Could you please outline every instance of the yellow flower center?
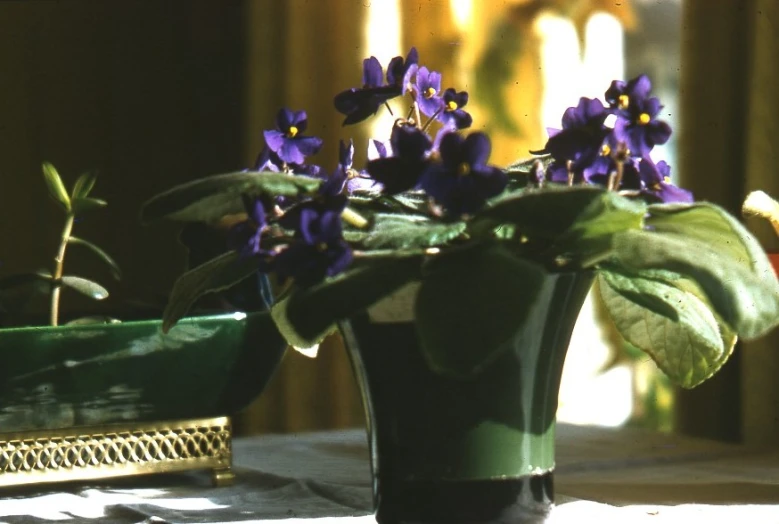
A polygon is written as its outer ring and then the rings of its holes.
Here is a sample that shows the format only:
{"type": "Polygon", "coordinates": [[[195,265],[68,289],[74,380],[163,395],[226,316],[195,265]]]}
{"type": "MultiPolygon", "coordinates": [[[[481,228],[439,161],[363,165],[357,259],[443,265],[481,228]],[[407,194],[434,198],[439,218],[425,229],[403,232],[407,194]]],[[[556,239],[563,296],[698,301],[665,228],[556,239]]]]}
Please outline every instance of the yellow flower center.
{"type": "Polygon", "coordinates": [[[668,176],[664,176],[663,178],[663,182],[667,184],[670,184],[671,182],[671,178],[668,176]]]}
{"type": "Polygon", "coordinates": [[[609,145],[607,144],[603,144],[600,154],[603,156],[607,156],[611,154],[611,149],[609,145]]]}
{"type": "Polygon", "coordinates": [[[327,251],[328,246],[326,242],[321,242],[317,244],[316,247],[319,252],[323,252],[327,251]]]}
{"type": "Polygon", "coordinates": [[[471,167],[469,163],[465,162],[463,162],[458,166],[457,173],[460,176],[466,176],[470,174],[471,172],[471,167]]]}
{"type": "Polygon", "coordinates": [[[456,102],[454,101],[449,101],[446,107],[447,111],[453,111],[459,108],[456,102]]]}
{"type": "Polygon", "coordinates": [[[425,90],[424,94],[425,98],[431,98],[436,94],[436,90],[432,87],[429,87],[425,90]]]}
{"type": "Polygon", "coordinates": [[[624,94],[618,97],[618,108],[623,109],[627,109],[629,105],[629,96],[624,94]]]}
{"type": "Polygon", "coordinates": [[[288,131],[288,135],[293,138],[297,135],[299,131],[297,127],[295,126],[290,126],[289,130],[288,131]]]}
{"type": "Polygon", "coordinates": [[[642,125],[645,125],[649,123],[651,119],[650,115],[646,113],[641,113],[638,119],[638,123],[642,125]]]}

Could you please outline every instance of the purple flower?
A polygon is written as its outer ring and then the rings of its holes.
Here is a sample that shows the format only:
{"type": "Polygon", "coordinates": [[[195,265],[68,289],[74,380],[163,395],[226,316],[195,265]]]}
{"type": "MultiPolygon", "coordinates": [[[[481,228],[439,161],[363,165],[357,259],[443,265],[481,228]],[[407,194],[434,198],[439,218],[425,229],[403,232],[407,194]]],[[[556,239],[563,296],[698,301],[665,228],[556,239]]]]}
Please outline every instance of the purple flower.
{"type": "Polygon", "coordinates": [[[269,252],[261,249],[261,236],[264,229],[267,224],[264,205],[260,198],[256,197],[252,198],[246,195],[242,195],[243,202],[245,210],[248,216],[247,220],[238,223],[231,227],[228,232],[227,239],[228,247],[232,250],[240,252],[244,256],[264,256],[269,254],[269,252]]]}
{"type": "Polygon", "coordinates": [[[660,145],[665,143],[671,135],[671,129],[668,123],[655,119],[662,108],[656,97],[642,99],[635,99],[628,108],[629,118],[618,118],[613,131],[617,140],[624,143],[632,155],[643,157],[647,157],[655,145],[660,145]]]}
{"type": "Polygon", "coordinates": [[[463,129],[470,127],[472,123],[472,119],[471,115],[462,109],[468,102],[468,93],[464,91],[460,92],[456,92],[454,88],[448,88],[443,94],[442,98],[444,109],[437,117],[448,130],[463,129]]]}
{"type": "MultiPolygon", "coordinates": [[[[646,75],[641,75],[627,82],[619,80],[614,80],[605,94],[605,98],[610,107],[620,112],[624,112],[628,110],[630,106],[638,100],[644,100],[648,98],[651,91],[651,83],[649,79],[646,75]]],[[[629,117],[628,113],[623,113],[625,117],[629,117]]]]}
{"type": "Polygon", "coordinates": [[[507,175],[499,168],[487,165],[491,147],[489,139],[484,133],[476,132],[465,138],[455,133],[450,133],[443,137],[440,148],[441,162],[431,165],[422,176],[421,185],[425,192],[441,205],[449,215],[457,216],[478,211],[488,198],[495,196],[502,192],[508,181],[507,175]]]}
{"type": "Polygon", "coordinates": [[[614,80],[604,96],[618,118],[614,130],[618,140],[624,142],[631,154],[646,158],[654,146],[665,143],[671,135],[671,130],[667,123],[655,119],[662,108],[658,98],[650,96],[652,85],[647,75],[641,75],[627,82],[614,80]]]}
{"type": "Polygon", "coordinates": [[[415,48],[412,48],[406,60],[399,56],[392,59],[387,70],[387,84],[383,84],[383,77],[381,64],[375,56],[363,60],[363,82],[361,88],[353,88],[343,91],[335,96],[334,101],[335,108],[341,113],[346,115],[343,126],[360,122],[375,114],[381,106],[391,99],[403,93],[418,60],[415,48]]]}
{"type": "Polygon", "coordinates": [[[405,125],[396,125],[393,129],[390,141],[394,156],[379,159],[368,162],[366,168],[371,177],[382,184],[386,194],[396,194],[416,187],[422,174],[430,163],[426,156],[432,146],[429,137],[415,126],[405,125]]]}
{"type": "Polygon", "coordinates": [[[566,110],[562,119],[563,130],[549,129],[550,136],[543,151],[552,155],[555,160],[564,163],[571,160],[574,164],[574,170],[581,170],[592,162],[599,154],[604,141],[610,131],[605,127],[604,122],[609,113],[599,100],[582,97],[576,107],[571,107],[566,110]]]}
{"type": "Polygon", "coordinates": [[[300,208],[299,212],[289,216],[285,215],[280,221],[284,227],[295,228],[295,241],[273,258],[271,269],[275,270],[281,282],[291,277],[299,286],[311,286],[321,281],[326,277],[336,275],[347,268],[352,258],[352,250],[342,237],[341,211],[345,208],[346,200],[325,199],[310,202],[300,208]]]}
{"type": "Polygon", "coordinates": [[[318,152],[322,146],[321,138],[302,136],[307,127],[307,116],[305,111],[292,111],[283,107],[278,113],[276,119],[277,130],[264,130],[264,137],[267,145],[271,152],[275,153],[282,162],[290,164],[303,164],[306,156],[312,155],[318,152]]]}
{"type": "Polygon", "coordinates": [[[441,74],[437,72],[429,71],[426,67],[422,67],[417,70],[415,92],[416,90],[416,102],[421,112],[426,116],[431,117],[443,110],[444,102],[441,93],[441,74]]]}
{"type": "Polygon", "coordinates": [[[641,160],[640,174],[643,187],[642,194],[660,202],[667,203],[675,202],[690,203],[694,202],[694,198],[691,192],[676,186],[671,183],[670,172],[670,167],[664,160],[654,164],[650,159],[646,158],[641,160]]]}

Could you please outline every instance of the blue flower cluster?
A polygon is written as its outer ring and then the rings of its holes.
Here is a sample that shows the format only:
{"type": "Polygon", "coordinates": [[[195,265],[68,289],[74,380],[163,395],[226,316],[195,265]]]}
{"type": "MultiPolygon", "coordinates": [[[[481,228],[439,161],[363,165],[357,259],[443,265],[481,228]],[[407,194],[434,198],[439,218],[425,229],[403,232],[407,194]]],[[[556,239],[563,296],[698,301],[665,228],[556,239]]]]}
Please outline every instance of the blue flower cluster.
{"type": "MultiPolygon", "coordinates": [[[[451,88],[442,91],[442,75],[418,64],[418,53],[413,47],[406,57],[393,57],[385,72],[376,56],[364,60],[361,86],[348,89],[334,96],[334,107],[345,116],[344,125],[359,123],[375,114],[392,99],[408,95],[411,106],[408,117],[395,120],[388,143],[372,139],[368,145],[368,162],[363,170],[353,167],[354,142],[341,142],[338,166],[331,172],[306,160],[322,148],[322,139],[305,135],[308,121],[305,111],[279,110],[275,129],[263,131],[265,146],[254,165],[255,170],[301,174],[323,179],[316,197],[299,203],[279,197],[270,202],[261,198],[245,199],[247,220],[234,228],[231,247],[249,256],[262,257],[262,271],[275,271],[281,279],[292,278],[300,285],[311,285],[345,270],[352,258],[351,248],[343,238],[342,214],[350,194],[391,195],[411,191],[424,193],[430,201],[430,214],[445,219],[456,219],[479,212],[487,200],[502,193],[509,182],[506,172],[488,163],[491,150],[490,138],[478,131],[465,136],[458,132],[471,126],[473,117],[465,110],[469,93],[451,88]],[[268,226],[268,213],[272,221],[295,234],[291,242],[270,250],[261,247],[262,235],[268,226]]],[[[599,184],[614,190],[625,190],[654,201],[692,201],[692,195],[670,183],[670,167],[664,162],[654,163],[649,155],[655,145],[666,143],[672,130],[657,118],[661,108],[658,99],[650,96],[651,84],[644,75],[629,82],[614,81],[606,93],[607,106],[597,99],[581,98],[578,105],[564,112],[561,130],[550,130],[550,137],[541,153],[551,155],[553,160],[546,170],[537,173],[536,183],[599,184]]]]}
{"type": "Polygon", "coordinates": [[[651,96],[651,82],[644,74],[628,82],[614,80],[605,94],[606,106],[598,99],[581,98],[577,106],[568,108],[562,117],[562,130],[549,129],[550,137],[541,153],[549,153],[553,159],[546,172],[546,179],[559,183],[585,183],[605,185],[611,189],[634,192],[650,201],[661,202],[693,202],[691,193],[672,184],[670,178],[670,168],[664,160],[655,164],[650,155],[654,146],[664,144],[672,134],[670,126],[657,118],[662,108],[657,98],[651,96]]]}

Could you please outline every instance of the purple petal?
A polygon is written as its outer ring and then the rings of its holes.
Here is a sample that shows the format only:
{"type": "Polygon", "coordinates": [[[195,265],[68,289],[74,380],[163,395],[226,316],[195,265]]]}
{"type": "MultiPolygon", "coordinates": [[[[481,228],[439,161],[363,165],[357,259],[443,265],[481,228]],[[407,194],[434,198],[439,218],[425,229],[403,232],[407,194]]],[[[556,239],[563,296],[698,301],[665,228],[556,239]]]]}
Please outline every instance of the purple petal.
{"type": "Polygon", "coordinates": [[[286,108],[283,108],[278,111],[276,119],[277,129],[285,133],[289,130],[290,127],[294,125],[294,121],[296,113],[286,108]]]}
{"type": "Polygon", "coordinates": [[[339,143],[339,164],[345,169],[349,169],[352,167],[354,154],[354,144],[351,138],[348,143],[342,140],[339,143]]]}
{"type": "Polygon", "coordinates": [[[627,93],[631,98],[634,97],[642,99],[648,97],[651,91],[652,85],[647,75],[640,75],[629,82],[626,88],[627,93]]]}
{"type": "Polygon", "coordinates": [[[487,135],[480,132],[474,132],[467,136],[462,144],[464,160],[472,166],[485,166],[488,160],[491,152],[491,144],[487,135]]]}
{"type": "Polygon", "coordinates": [[[384,158],[392,156],[392,149],[389,141],[384,142],[373,139],[371,139],[368,146],[367,157],[369,161],[375,160],[380,158],[384,158]]]}
{"type": "Polygon", "coordinates": [[[382,85],[383,81],[383,74],[382,67],[379,61],[374,55],[369,58],[363,60],[363,87],[377,87],[382,85]]]}
{"type": "Polygon", "coordinates": [[[330,248],[329,256],[330,260],[327,271],[327,276],[334,276],[346,270],[346,269],[351,263],[353,257],[351,248],[343,241],[339,241],[336,245],[330,248]]]}
{"type": "Polygon", "coordinates": [[[280,131],[274,130],[267,130],[263,132],[263,133],[266,144],[269,149],[273,152],[278,154],[278,153],[282,148],[286,139],[284,133],[280,131]]]}
{"type": "Polygon", "coordinates": [[[292,121],[292,125],[298,129],[298,133],[302,134],[307,128],[307,115],[305,111],[301,110],[302,111],[297,111],[293,113],[292,121]]]}
{"type": "MultiPolygon", "coordinates": [[[[316,154],[321,148],[323,144],[322,138],[305,136],[305,137],[298,136],[289,140],[294,142],[297,148],[303,156],[310,156],[316,154]]],[[[303,163],[304,159],[295,163],[303,163]]]]}
{"type": "Polygon", "coordinates": [[[444,165],[449,169],[456,169],[463,160],[463,156],[462,154],[464,138],[455,132],[449,132],[442,137],[440,144],[439,151],[444,165]]]}
{"type": "Polygon", "coordinates": [[[305,157],[298,147],[298,141],[296,140],[285,138],[283,141],[281,149],[277,151],[277,153],[281,160],[289,164],[303,164],[305,160],[305,157]]]}

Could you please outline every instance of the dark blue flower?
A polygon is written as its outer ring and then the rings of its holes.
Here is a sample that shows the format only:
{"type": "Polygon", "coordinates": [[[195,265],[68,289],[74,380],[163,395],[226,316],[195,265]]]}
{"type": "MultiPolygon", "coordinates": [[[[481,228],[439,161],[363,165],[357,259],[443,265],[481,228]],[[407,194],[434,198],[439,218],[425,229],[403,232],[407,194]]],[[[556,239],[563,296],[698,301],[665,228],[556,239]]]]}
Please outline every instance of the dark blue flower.
{"type": "Polygon", "coordinates": [[[468,93],[464,91],[458,93],[454,88],[449,88],[442,94],[443,106],[443,111],[439,114],[438,119],[448,130],[463,129],[470,127],[472,123],[472,119],[471,115],[462,109],[468,102],[468,93]]]}
{"type": "Polygon", "coordinates": [[[352,260],[352,250],[342,237],[341,213],[345,206],[345,200],[338,203],[334,200],[319,200],[303,207],[292,218],[285,215],[282,219],[284,227],[295,226],[295,240],[286,248],[277,254],[273,259],[271,266],[282,283],[291,276],[299,286],[310,286],[322,281],[325,277],[334,276],[346,269],[352,260]]]}
{"type": "Polygon", "coordinates": [[[627,82],[619,80],[614,80],[605,94],[605,98],[608,104],[619,113],[629,118],[628,109],[639,100],[644,100],[648,98],[651,91],[651,83],[649,79],[646,75],[641,75],[627,82]]]}
{"type": "Polygon", "coordinates": [[[421,185],[425,192],[444,208],[447,214],[454,216],[476,212],[482,207],[487,199],[502,192],[508,181],[507,175],[499,168],[487,165],[491,149],[489,138],[484,133],[476,132],[465,138],[455,133],[450,133],[442,138],[440,149],[441,161],[430,166],[422,176],[421,185]]]}
{"type": "Polygon", "coordinates": [[[656,119],[662,107],[658,99],[650,96],[652,85],[647,75],[641,75],[627,82],[615,80],[606,92],[605,97],[615,114],[619,117],[614,127],[614,132],[618,140],[624,142],[632,155],[642,157],[647,157],[655,145],[665,144],[671,134],[671,129],[668,124],[656,119]]]}
{"type": "Polygon", "coordinates": [[[244,256],[267,256],[269,252],[261,248],[261,236],[263,231],[267,224],[265,208],[263,203],[260,198],[256,197],[253,198],[246,195],[242,195],[245,211],[247,215],[247,219],[232,226],[228,232],[227,239],[228,246],[231,250],[238,251],[244,256]]]}
{"type": "Polygon", "coordinates": [[[281,161],[290,164],[303,164],[306,157],[317,153],[322,147],[322,139],[314,137],[302,136],[307,127],[307,116],[305,111],[298,111],[294,112],[285,108],[279,111],[276,118],[277,130],[264,130],[264,138],[269,149],[278,156],[281,161]]]}
{"type": "Polygon", "coordinates": [[[647,157],[655,145],[660,145],[666,143],[671,134],[671,128],[667,123],[656,119],[662,107],[657,98],[651,98],[638,100],[630,106],[631,118],[618,118],[613,131],[617,140],[624,143],[633,156],[647,157]]]}
{"type": "Polygon", "coordinates": [[[443,110],[444,102],[441,93],[441,73],[430,71],[424,66],[419,68],[416,74],[415,97],[418,106],[422,114],[431,117],[443,110]]]}
{"type": "Polygon", "coordinates": [[[429,137],[415,126],[401,124],[394,126],[390,140],[393,156],[370,161],[366,167],[370,176],[383,185],[385,194],[395,194],[412,189],[416,187],[422,174],[429,164],[427,154],[432,146],[429,137]]]}
{"type": "Polygon", "coordinates": [[[373,56],[363,61],[363,82],[361,88],[353,88],[343,91],[335,96],[334,101],[335,108],[341,113],[346,115],[343,126],[360,122],[375,114],[381,106],[391,99],[403,93],[413,71],[417,62],[416,49],[413,47],[406,60],[399,56],[392,59],[387,70],[387,84],[383,83],[382,67],[378,60],[373,56]]]}
{"type": "Polygon", "coordinates": [[[641,160],[640,173],[643,186],[642,194],[660,202],[667,203],[675,202],[688,203],[694,202],[694,198],[691,192],[676,186],[671,182],[670,172],[671,168],[664,160],[654,164],[650,159],[646,158],[641,160]]]}

